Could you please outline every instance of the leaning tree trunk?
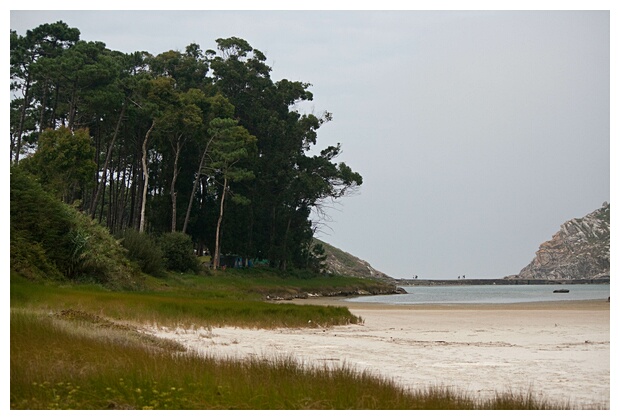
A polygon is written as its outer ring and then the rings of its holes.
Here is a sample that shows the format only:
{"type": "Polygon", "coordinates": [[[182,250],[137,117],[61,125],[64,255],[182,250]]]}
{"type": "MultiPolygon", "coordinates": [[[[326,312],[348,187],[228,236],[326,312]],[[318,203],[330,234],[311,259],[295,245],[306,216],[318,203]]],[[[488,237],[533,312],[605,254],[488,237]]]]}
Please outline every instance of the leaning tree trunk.
{"type": "Polygon", "coordinates": [[[108,149],[107,153],[106,158],[102,172],[102,178],[98,184],[95,196],[91,204],[90,211],[91,217],[94,218],[96,212],[97,202],[101,194],[106,182],[107,171],[111,158],[112,151],[116,140],[125,111],[126,107],[126,102],[122,108],[115,130],[114,134],[108,149]]]}
{"type": "Polygon", "coordinates": [[[187,229],[194,197],[196,193],[198,185],[200,181],[200,178],[205,159],[210,145],[214,138],[212,137],[207,143],[203,151],[196,177],[193,184],[192,191],[190,195],[188,206],[187,208],[182,232],[185,233],[187,229]]]}
{"type": "Polygon", "coordinates": [[[145,229],[145,221],[146,201],[148,189],[148,185],[149,177],[148,173],[147,154],[147,146],[149,137],[155,125],[155,121],[153,121],[151,126],[147,132],[144,140],[142,146],[142,166],[144,181],[142,196],[139,230],[140,233],[144,233],[145,229]]]}
{"type": "Polygon", "coordinates": [[[181,140],[182,135],[180,135],[176,142],[175,155],[174,163],[173,168],[173,175],[171,183],[171,190],[172,211],[171,232],[176,232],[177,208],[177,200],[176,183],[179,171],[178,167],[178,163],[181,147],[180,138],[181,140]]]}
{"type": "MultiPolygon", "coordinates": [[[[31,81],[29,73],[24,93],[23,102],[20,114],[20,119],[17,136],[16,144],[15,161],[16,165],[19,161],[19,157],[22,145],[22,139],[24,128],[26,116],[26,109],[29,98],[28,98],[31,81]]],[[[13,153],[13,147],[10,152],[13,153]]]]}
{"type": "Polygon", "coordinates": [[[224,206],[224,202],[226,193],[228,179],[224,176],[224,182],[222,194],[220,202],[220,210],[216,230],[215,246],[215,250],[213,260],[213,268],[216,269],[219,267],[220,261],[220,230],[223,217],[224,206]]]}

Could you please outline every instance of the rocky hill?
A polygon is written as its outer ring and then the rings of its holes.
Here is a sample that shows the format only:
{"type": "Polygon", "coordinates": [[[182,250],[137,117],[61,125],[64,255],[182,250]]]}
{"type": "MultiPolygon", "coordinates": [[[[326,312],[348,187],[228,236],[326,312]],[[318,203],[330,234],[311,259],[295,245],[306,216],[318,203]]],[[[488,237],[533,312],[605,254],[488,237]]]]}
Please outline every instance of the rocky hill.
{"type": "Polygon", "coordinates": [[[321,244],[325,251],[326,260],[325,261],[325,270],[330,274],[363,278],[391,280],[391,277],[375,269],[367,262],[324,242],[314,238],[315,243],[321,244]]]}
{"type": "Polygon", "coordinates": [[[561,225],[560,230],[548,241],[541,244],[532,262],[520,271],[518,275],[513,277],[525,279],[573,279],[592,279],[610,277],[610,207],[608,203],[604,203],[602,207],[584,217],[570,220],[561,225]]]}

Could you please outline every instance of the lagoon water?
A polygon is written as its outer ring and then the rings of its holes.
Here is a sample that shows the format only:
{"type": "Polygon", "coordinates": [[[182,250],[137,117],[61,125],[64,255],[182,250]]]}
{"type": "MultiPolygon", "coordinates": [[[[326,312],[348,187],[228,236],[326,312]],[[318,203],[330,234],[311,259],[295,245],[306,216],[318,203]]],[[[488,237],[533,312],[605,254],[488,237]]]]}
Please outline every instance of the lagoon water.
{"type": "Polygon", "coordinates": [[[424,304],[494,304],[581,300],[597,300],[602,299],[607,300],[610,295],[610,284],[577,284],[573,285],[474,285],[452,286],[407,286],[402,288],[409,294],[368,296],[347,299],[347,301],[356,302],[378,303],[399,305],[424,304]],[[568,289],[570,293],[552,293],[559,289],[568,289]]]}

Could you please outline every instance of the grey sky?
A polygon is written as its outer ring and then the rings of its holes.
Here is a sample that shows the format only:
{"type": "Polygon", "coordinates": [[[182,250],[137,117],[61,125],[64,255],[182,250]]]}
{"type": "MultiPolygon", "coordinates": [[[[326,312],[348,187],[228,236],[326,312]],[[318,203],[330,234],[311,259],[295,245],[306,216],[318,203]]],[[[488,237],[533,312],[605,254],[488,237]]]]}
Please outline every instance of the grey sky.
{"type": "Polygon", "coordinates": [[[358,195],[344,199],[328,213],[333,220],[323,229],[320,238],[369,262],[374,267],[394,277],[447,278],[497,278],[516,273],[531,261],[540,243],[549,239],[564,221],[590,213],[610,198],[610,13],[606,11],[551,11],[84,11],[11,11],[9,26],[20,34],[41,24],[60,20],[80,29],[83,40],[104,42],[108,48],[128,52],[143,50],[155,54],[197,43],[204,49],[215,49],[217,38],[239,36],[266,55],[274,80],[286,79],[311,82],[314,101],[301,107],[308,112],[332,111],[334,119],[320,129],[317,149],[339,142],[343,145],[342,159],[365,178],[358,195]]]}

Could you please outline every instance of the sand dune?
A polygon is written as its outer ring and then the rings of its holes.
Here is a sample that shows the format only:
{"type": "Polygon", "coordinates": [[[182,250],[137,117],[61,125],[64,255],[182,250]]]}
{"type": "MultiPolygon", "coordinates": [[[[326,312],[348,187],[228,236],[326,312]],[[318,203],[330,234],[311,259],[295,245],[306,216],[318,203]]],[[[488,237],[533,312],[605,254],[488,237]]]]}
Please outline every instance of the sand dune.
{"type": "Polygon", "coordinates": [[[226,327],[209,330],[198,328],[189,330],[179,329],[150,328],[150,332],[162,337],[172,338],[201,353],[222,357],[262,357],[291,356],[307,365],[320,364],[348,365],[393,379],[404,387],[421,388],[429,386],[447,386],[485,398],[504,391],[529,392],[552,401],[569,402],[582,408],[609,407],[610,395],[610,316],[609,303],[601,301],[510,305],[395,306],[354,303],[330,299],[295,301],[299,304],[347,305],[353,313],[365,319],[363,324],[329,328],[250,330],[226,327]]]}

